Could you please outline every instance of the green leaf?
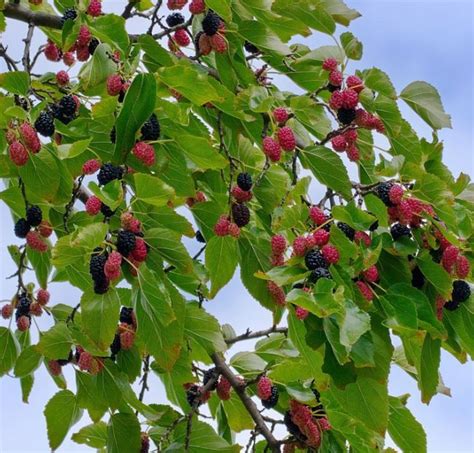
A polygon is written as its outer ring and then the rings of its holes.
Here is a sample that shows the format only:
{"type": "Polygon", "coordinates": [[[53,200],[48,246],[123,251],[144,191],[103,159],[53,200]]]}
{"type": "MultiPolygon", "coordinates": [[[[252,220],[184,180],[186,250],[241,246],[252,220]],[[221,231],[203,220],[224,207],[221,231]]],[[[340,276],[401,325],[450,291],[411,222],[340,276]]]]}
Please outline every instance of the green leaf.
{"type": "Polygon", "coordinates": [[[322,146],[307,147],[301,152],[302,162],[305,167],[310,169],[318,181],[324,185],[332,189],[336,192],[341,194],[345,199],[351,199],[351,185],[347,170],[340,157],[334,151],[322,146]]]}
{"type": "Polygon", "coordinates": [[[226,21],[230,22],[232,17],[231,4],[231,0],[207,0],[206,5],[209,8],[213,10],[226,21]]]}
{"type": "Polygon", "coordinates": [[[15,376],[21,378],[26,376],[34,372],[40,365],[42,361],[42,355],[38,353],[35,346],[27,346],[19,355],[14,368],[14,372],[15,376]]]}
{"type": "Polygon", "coordinates": [[[348,26],[352,20],[356,19],[362,15],[356,10],[347,7],[343,0],[321,0],[321,2],[324,6],[328,13],[339,23],[345,26],[348,26]]]}
{"type": "Polygon", "coordinates": [[[223,156],[219,154],[217,148],[213,147],[207,139],[190,135],[177,134],[173,137],[181,148],[186,156],[200,168],[205,169],[220,169],[224,168],[229,164],[223,156]]]}
{"type": "Polygon", "coordinates": [[[25,96],[27,96],[30,86],[30,77],[27,72],[19,71],[12,71],[10,72],[0,73],[0,86],[10,93],[25,96]]]}
{"type": "Polygon", "coordinates": [[[96,294],[91,290],[83,294],[80,300],[82,320],[82,329],[100,350],[107,351],[114,338],[119,319],[120,301],[118,294],[115,288],[111,288],[104,294],[96,294]]]}
{"type": "Polygon", "coordinates": [[[280,40],[278,36],[262,23],[257,21],[245,20],[240,23],[238,33],[245,39],[255,45],[258,49],[272,53],[272,52],[280,56],[285,56],[291,53],[290,49],[280,40]]]}
{"type": "Polygon", "coordinates": [[[20,379],[20,382],[22,394],[22,402],[26,404],[29,403],[29,396],[31,392],[34,382],[34,376],[32,375],[28,375],[20,379]]]}
{"type": "Polygon", "coordinates": [[[422,395],[422,401],[427,404],[429,403],[431,399],[437,392],[439,381],[439,373],[441,340],[432,338],[430,334],[426,334],[423,344],[419,367],[419,383],[422,395]]]}
{"type": "Polygon", "coordinates": [[[127,52],[129,43],[129,38],[125,28],[125,19],[119,16],[110,13],[101,16],[92,21],[91,20],[90,29],[94,37],[98,38],[102,42],[107,43],[125,53],[127,52]]]}
{"type": "Polygon", "coordinates": [[[390,436],[403,452],[410,453],[422,453],[427,451],[426,435],[423,427],[416,419],[400,398],[389,397],[389,417],[388,432],[390,436]]]}
{"type": "Polygon", "coordinates": [[[104,421],[99,421],[99,422],[88,425],[82,428],[77,432],[72,435],[72,440],[77,443],[86,445],[92,448],[100,449],[106,447],[107,437],[107,426],[104,421]]]}
{"type": "Polygon", "coordinates": [[[434,129],[441,129],[445,127],[452,128],[451,120],[449,115],[445,113],[438,91],[431,85],[425,82],[417,81],[407,85],[400,94],[400,98],[404,100],[420,117],[434,129]]]}
{"type": "Polygon", "coordinates": [[[79,408],[76,397],[70,390],[62,390],[55,394],[48,402],[45,407],[44,414],[46,418],[47,430],[49,445],[52,450],[56,450],[61,444],[65,438],[70,428],[81,418],[82,412],[79,408]]]}
{"type": "Polygon", "coordinates": [[[41,336],[40,340],[37,346],[37,349],[41,354],[50,359],[67,359],[69,355],[73,342],[71,334],[65,322],[58,322],[41,336]]]}
{"type": "Polygon", "coordinates": [[[355,60],[359,60],[362,58],[363,50],[363,45],[352,33],[348,32],[343,32],[340,37],[341,43],[348,58],[355,60]]]}
{"type": "Polygon", "coordinates": [[[334,386],[331,387],[328,398],[335,398],[345,410],[349,416],[353,417],[360,421],[368,428],[378,433],[383,436],[388,424],[388,411],[389,413],[387,386],[373,379],[365,377],[358,377],[357,381],[346,386],[345,390],[341,390],[334,386]]]}
{"type": "Polygon", "coordinates": [[[368,88],[377,92],[392,99],[396,99],[397,95],[395,88],[392,83],[387,74],[378,68],[374,67],[373,68],[362,71],[360,75],[364,81],[364,85],[368,88]]]}
{"type": "Polygon", "coordinates": [[[370,330],[370,318],[369,314],[363,311],[354,303],[348,299],[345,302],[345,310],[343,314],[337,315],[340,331],[340,343],[350,349],[359,339],[364,333],[370,330]]]}
{"type": "Polygon", "coordinates": [[[126,413],[117,413],[111,416],[107,429],[107,453],[122,453],[139,451],[141,446],[140,427],[139,421],[134,414],[126,413]]]}
{"type": "Polygon", "coordinates": [[[19,346],[18,342],[10,330],[4,327],[0,327],[0,376],[5,375],[14,365],[18,355],[19,351],[19,346]]]}
{"type": "Polygon", "coordinates": [[[442,266],[434,262],[430,254],[428,253],[418,255],[416,262],[425,277],[436,289],[439,294],[443,296],[447,300],[449,300],[451,296],[452,285],[451,278],[442,266]]]}
{"type": "Polygon", "coordinates": [[[38,283],[43,288],[47,288],[48,278],[52,268],[50,258],[51,252],[50,254],[49,249],[47,253],[41,253],[34,250],[29,247],[27,249],[27,256],[34,269],[38,283]]]}
{"type": "Polygon", "coordinates": [[[376,221],[375,217],[360,209],[356,205],[354,201],[352,201],[345,206],[336,206],[332,209],[331,213],[334,218],[348,224],[353,228],[357,230],[368,230],[371,225],[376,221]]]}
{"type": "Polygon", "coordinates": [[[109,56],[112,52],[111,47],[107,44],[101,43],[95,50],[91,60],[82,65],[79,74],[80,85],[83,91],[89,95],[98,95],[105,92],[105,84],[108,76],[117,72],[117,66],[109,56]]]}
{"type": "Polygon", "coordinates": [[[185,333],[186,337],[194,339],[199,344],[210,354],[217,352],[222,352],[226,350],[226,346],[218,320],[208,313],[195,302],[186,304],[185,333]]]}
{"type": "Polygon", "coordinates": [[[173,198],[175,193],[173,188],[169,186],[160,179],[151,175],[140,173],[136,173],[134,177],[136,189],[136,198],[157,207],[165,206],[169,200],[173,198]]]}
{"type": "Polygon", "coordinates": [[[135,142],[135,136],[137,132],[153,112],[155,106],[156,90],[156,82],[153,74],[146,73],[137,75],[128,89],[122,107],[115,123],[116,131],[116,140],[114,154],[114,161],[117,163],[124,163],[135,142]]]}
{"type": "Polygon", "coordinates": [[[187,250],[181,242],[181,235],[173,231],[162,228],[152,228],[146,232],[145,239],[152,249],[157,251],[168,263],[175,266],[183,272],[188,273],[192,272],[193,268],[192,259],[187,250]]]}
{"type": "Polygon", "coordinates": [[[230,236],[214,236],[208,241],[205,253],[205,263],[210,275],[211,287],[210,298],[213,298],[222,287],[226,285],[233,276],[238,263],[238,259],[237,240],[230,236]]]}

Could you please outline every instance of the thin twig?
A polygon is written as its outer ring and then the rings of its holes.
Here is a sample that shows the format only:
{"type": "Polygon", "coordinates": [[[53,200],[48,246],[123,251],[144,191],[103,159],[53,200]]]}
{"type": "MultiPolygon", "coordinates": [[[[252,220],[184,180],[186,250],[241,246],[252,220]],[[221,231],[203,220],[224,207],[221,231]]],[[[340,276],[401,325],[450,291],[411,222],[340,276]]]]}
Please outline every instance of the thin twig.
{"type": "Polygon", "coordinates": [[[31,69],[30,56],[30,49],[34,31],[35,25],[31,23],[28,26],[27,36],[22,40],[25,44],[22,62],[25,71],[29,73],[31,69]]]}
{"type": "Polygon", "coordinates": [[[229,345],[233,344],[237,342],[242,341],[263,337],[268,336],[272,333],[282,333],[286,335],[289,330],[285,327],[281,327],[273,326],[267,329],[253,332],[248,329],[245,333],[232,338],[226,340],[226,343],[229,345]]]}

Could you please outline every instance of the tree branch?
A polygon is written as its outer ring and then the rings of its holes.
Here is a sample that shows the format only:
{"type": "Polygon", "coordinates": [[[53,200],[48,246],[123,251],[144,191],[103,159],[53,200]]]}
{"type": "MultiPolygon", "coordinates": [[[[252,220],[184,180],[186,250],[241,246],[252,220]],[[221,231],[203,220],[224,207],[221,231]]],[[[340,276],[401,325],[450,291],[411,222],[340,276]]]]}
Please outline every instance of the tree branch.
{"type": "Polygon", "coordinates": [[[233,338],[227,339],[226,342],[229,345],[233,344],[237,342],[242,341],[268,336],[272,333],[282,333],[286,335],[289,330],[285,327],[278,327],[274,325],[270,328],[263,330],[252,332],[248,329],[245,333],[240,335],[233,338]]]}
{"type": "Polygon", "coordinates": [[[253,419],[259,432],[264,436],[272,452],[280,452],[279,441],[274,436],[266,424],[261,414],[253,400],[246,394],[245,386],[234,374],[223,358],[219,353],[213,353],[211,357],[218,371],[227,379],[253,419]]]}
{"type": "Polygon", "coordinates": [[[61,17],[57,15],[41,12],[39,11],[35,12],[23,6],[18,4],[6,3],[3,11],[4,17],[15,19],[32,25],[41,26],[57,29],[62,29],[62,24],[61,17]]]}

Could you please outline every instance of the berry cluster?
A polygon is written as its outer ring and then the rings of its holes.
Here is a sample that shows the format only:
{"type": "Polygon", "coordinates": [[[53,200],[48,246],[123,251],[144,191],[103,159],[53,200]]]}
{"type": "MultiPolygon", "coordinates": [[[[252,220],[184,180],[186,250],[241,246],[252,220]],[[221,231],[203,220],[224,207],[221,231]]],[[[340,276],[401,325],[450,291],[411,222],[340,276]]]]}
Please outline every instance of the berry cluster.
{"type": "Polygon", "coordinates": [[[116,73],[117,74],[112,74],[107,78],[106,85],[107,93],[111,96],[118,96],[119,102],[122,102],[127,91],[130,85],[130,82],[124,79],[120,74],[116,73]]]}
{"type": "Polygon", "coordinates": [[[76,350],[74,356],[75,362],[81,371],[85,371],[93,375],[97,375],[104,367],[104,363],[102,358],[98,357],[94,357],[91,353],[87,352],[84,348],[80,346],[76,346],[76,350]]]}
{"type": "MultiPolygon", "coordinates": [[[[228,44],[225,38],[226,28],[224,23],[218,14],[209,9],[204,17],[202,21],[202,31],[196,35],[195,40],[196,47],[199,51],[199,54],[205,56],[210,54],[213,50],[217,53],[226,53],[228,49],[228,44]]],[[[202,5],[198,2],[193,2],[194,4],[193,9],[202,10],[202,5]]]]}
{"type": "Polygon", "coordinates": [[[290,117],[290,113],[284,107],[277,107],[272,113],[272,117],[280,127],[277,128],[275,137],[265,136],[262,144],[264,153],[271,162],[277,162],[281,160],[282,150],[289,152],[295,151],[296,145],[296,137],[291,127],[285,125],[290,117]]]}
{"type": "Polygon", "coordinates": [[[42,147],[37,132],[30,123],[24,122],[20,124],[16,124],[12,122],[10,125],[11,126],[6,132],[6,138],[9,145],[9,156],[11,161],[18,166],[24,166],[28,161],[30,152],[34,154],[38,153],[42,147]]]}
{"type": "Polygon", "coordinates": [[[261,376],[257,382],[257,396],[261,399],[262,404],[265,408],[270,409],[276,406],[278,402],[279,398],[279,394],[278,389],[267,376],[261,376]]]}
{"type": "MultiPolygon", "coordinates": [[[[240,228],[236,223],[231,221],[228,215],[221,215],[214,227],[214,233],[218,236],[225,236],[229,235],[238,239],[240,235],[240,228]]],[[[235,204],[232,206],[242,206],[248,210],[248,208],[244,205],[235,204]]],[[[237,216],[242,214],[239,209],[236,209],[237,216]]]]}
{"type": "Polygon", "coordinates": [[[122,307],[120,313],[119,324],[113,341],[110,347],[111,353],[111,357],[114,361],[120,350],[130,350],[133,346],[135,341],[137,324],[135,314],[132,307],[122,307]]]}
{"type": "Polygon", "coordinates": [[[13,298],[12,302],[4,305],[1,310],[2,319],[10,319],[14,313],[15,315],[15,321],[19,331],[25,331],[29,329],[31,322],[31,316],[41,316],[43,311],[43,307],[49,302],[50,296],[49,292],[45,289],[41,288],[37,293],[36,298],[31,294],[24,292],[13,298]]]}
{"type": "Polygon", "coordinates": [[[34,250],[44,254],[48,249],[48,244],[46,240],[53,232],[52,226],[48,221],[43,219],[42,211],[40,207],[36,205],[31,205],[27,208],[25,217],[20,219],[15,223],[14,230],[15,235],[20,238],[25,239],[28,246],[34,250]]]}

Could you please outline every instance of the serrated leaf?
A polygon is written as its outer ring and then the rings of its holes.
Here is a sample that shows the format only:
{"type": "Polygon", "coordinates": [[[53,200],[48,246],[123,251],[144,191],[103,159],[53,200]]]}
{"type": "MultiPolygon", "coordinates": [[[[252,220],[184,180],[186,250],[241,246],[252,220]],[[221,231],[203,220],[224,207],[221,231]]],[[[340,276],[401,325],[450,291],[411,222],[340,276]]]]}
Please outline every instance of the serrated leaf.
{"type": "Polygon", "coordinates": [[[18,357],[14,369],[14,373],[16,377],[25,377],[30,374],[34,372],[40,365],[42,361],[42,354],[38,353],[35,346],[29,346],[22,350],[22,351],[18,357]]]}
{"type": "Polygon", "coordinates": [[[77,443],[86,445],[92,448],[96,448],[98,449],[106,447],[107,437],[107,426],[105,422],[99,420],[99,422],[85,426],[77,432],[72,435],[72,440],[77,443]]]}
{"type": "Polygon", "coordinates": [[[141,444],[140,431],[141,433],[139,421],[134,414],[126,413],[117,413],[111,416],[107,429],[107,453],[122,453],[139,451],[141,444]]]}
{"type": "Polygon", "coordinates": [[[5,375],[14,365],[18,355],[19,351],[19,346],[18,342],[10,330],[4,327],[0,327],[0,376],[5,375]]]}
{"type": "Polygon", "coordinates": [[[400,98],[404,100],[418,115],[434,129],[441,129],[445,127],[452,128],[450,115],[446,114],[443,107],[439,93],[433,86],[425,82],[417,81],[407,85],[400,94],[400,98]]]}
{"type": "Polygon", "coordinates": [[[175,192],[173,188],[169,186],[160,179],[151,175],[140,173],[134,175],[136,191],[136,198],[157,207],[165,206],[174,196],[175,192]]]}
{"type": "Polygon", "coordinates": [[[79,408],[76,397],[70,390],[62,390],[54,395],[47,403],[44,412],[46,419],[47,430],[49,445],[52,450],[56,450],[62,443],[71,427],[81,418],[82,412],[79,408]]]}
{"type": "Polygon", "coordinates": [[[65,322],[58,322],[41,336],[40,340],[37,346],[37,349],[41,354],[50,359],[67,359],[69,355],[73,342],[71,334],[65,322]]]}
{"type": "Polygon", "coordinates": [[[341,43],[348,58],[355,60],[360,60],[362,57],[363,49],[363,45],[352,33],[348,32],[343,32],[340,37],[341,43]]]}

